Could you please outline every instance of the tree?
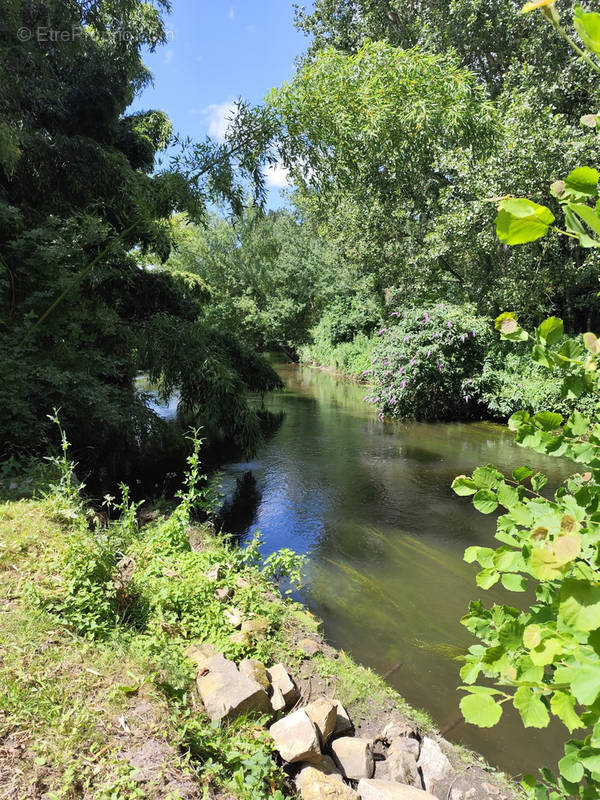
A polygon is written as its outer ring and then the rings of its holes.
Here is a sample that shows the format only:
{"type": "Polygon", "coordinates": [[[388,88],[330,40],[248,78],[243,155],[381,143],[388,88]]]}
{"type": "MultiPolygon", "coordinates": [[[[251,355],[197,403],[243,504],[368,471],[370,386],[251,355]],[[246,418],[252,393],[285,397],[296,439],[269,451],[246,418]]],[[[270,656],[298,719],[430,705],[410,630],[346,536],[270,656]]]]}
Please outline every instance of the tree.
{"type": "Polygon", "coordinates": [[[118,461],[144,444],[161,426],[135,391],[134,380],[138,370],[147,370],[170,386],[180,384],[185,402],[200,412],[200,417],[247,447],[257,440],[257,415],[245,402],[246,390],[279,386],[277,375],[242,344],[198,324],[204,296],[167,273],[146,268],[153,258],[167,259],[171,244],[170,214],[184,211],[193,219],[202,219],[208,199],[226,201],[237,207],[251,177],[260,195],[263,142],[271,136],[267,117],[243,107],[225,143],[185,143],[166,169],[154,171],[155,154],[173,141],[170,121],[159,111],[126,115],[127,106],[151,77],[140,57],[142,47],[155,48],[166,38],[161,14],[169,5],[162,0],[153,5],[136,0],[8,0],[3,7],[5,22],[0,40],[4,79],[0,87],[0,349],[4,372],[1,390],[3,450],[42,449],[49,433],[45,414],[57,405],[74,446],[90,460],[118,461]],[[171,356],[188,354],[185,368],[171,356]]]}

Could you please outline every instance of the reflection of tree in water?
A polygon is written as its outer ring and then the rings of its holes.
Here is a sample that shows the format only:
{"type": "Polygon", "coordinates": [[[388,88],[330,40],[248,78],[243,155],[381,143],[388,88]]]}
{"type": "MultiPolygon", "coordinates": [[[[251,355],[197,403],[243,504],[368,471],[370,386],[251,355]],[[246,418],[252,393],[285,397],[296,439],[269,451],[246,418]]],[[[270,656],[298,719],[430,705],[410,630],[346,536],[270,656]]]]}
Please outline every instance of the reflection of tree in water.
{"type": "Polygon", "coordinates": [[[223,532],[238,536],[250,526],[255,518],[261,498],[256,479],[251,471],[246,471],[237,481],[235,490],[232,496],[223,506],[216,520],[217,525],[223,532]]]}

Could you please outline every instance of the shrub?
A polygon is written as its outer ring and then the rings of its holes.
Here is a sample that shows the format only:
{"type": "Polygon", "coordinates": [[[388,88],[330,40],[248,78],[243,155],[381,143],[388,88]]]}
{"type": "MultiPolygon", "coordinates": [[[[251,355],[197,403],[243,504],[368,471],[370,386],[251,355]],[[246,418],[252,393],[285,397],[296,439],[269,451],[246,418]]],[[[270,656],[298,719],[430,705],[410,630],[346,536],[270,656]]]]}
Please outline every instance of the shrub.
{"type": "Polygon", "coordinates": [[[479,417],[485,411],[476,381],[482,370],[485,359],[493,339],[491,321],[487,318],[476,315],[472,307],[440,303],[431,307],[414,307],[401,312],[392,312],[389,324],[378,332],[379,342],[373,351],[372,364],[363,373],[362,377],[373,382],[374,386],[369,398],[378,408],[381,414],[420,419],[441,419],[479,417]]]}

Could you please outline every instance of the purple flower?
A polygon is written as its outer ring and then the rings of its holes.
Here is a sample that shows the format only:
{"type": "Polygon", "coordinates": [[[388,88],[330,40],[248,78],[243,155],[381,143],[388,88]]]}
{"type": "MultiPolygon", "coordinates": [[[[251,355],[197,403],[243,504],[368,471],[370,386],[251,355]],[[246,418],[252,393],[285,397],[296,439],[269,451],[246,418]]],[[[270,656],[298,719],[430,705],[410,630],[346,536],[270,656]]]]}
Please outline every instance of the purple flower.
{"type": "Polygon", "coordinates": [[[382,328],[382,329],[378,331],[377,335],[380,336],[385,333],[387,329],[386,328],[382,328]]]}
{"type": "Polygon", "coordinates": [[[390,314],[391,317],[395,317],[399,316],[399,312],[395,311],[390,314]]]}
{"type": "Polygon", "coordinates": [[[441,335],[437,332],[433,334],[433,338],[437,338],[441,335]]]}
{"type": "Polygon", "coordinates": [[[401,381],[400,385],[402,389],[406,388],[406,380],[402,380],[404,381],[401,381]]]}
{"type": "Polygon", "coordinates": [[[412,357],[409,363],[411,367],[412,366],[416,364],[416,360],[413,356],[413,359],[412,357]]]}
{"type": "Polygon", "coordinates": [[[443,369],[443,364],[440,362],[438,365],[438,370],[441,372],[443,369]]]}
{"type": "Polygon", "coordinates": [[[473,337],[476,337],[476,330],[472,330],[472,333],[473,337]]]}
{"type": "Polygon", "coordinates": [[[396,403],[397,402],[395,397],[392,397],[389,402],[390,402],[390,405],[395,405],[396,403]]]}
{"type": "Polygon", "coordinates": [[[402,374],[404,370],[403,371],[403,367],[400,367],[398,371],[400,375],[401,374],[402,374]]]}
{"type": "Polygon", "coordinates": [[[362,377],[371,373],[373,372],[371,371],[373,370],[369,369],[367,370],[366,370],[361,373],[361,377],[362,377]]]}
{"type": "Polygon", "coordinates": [[[428,313],[426,312],[424,316],[424,322],[427,323],[430,321],[430,318],[428,313]]]}
{"type": "Polygon", "coordinates": [[[427,353],[427,357],[430,357],[431,353],[431,350],[428,350],[427,353]]]}
{"type": "Polygon", "coordinates": [[[386,376],[387,376],[391,375],[391,371],[389,370],[388,370],[383,374],[386,376]]]}
{"type": "Polygon", "coordinates": [[[452,328],[452,324],[450,320],[447,321],[447,326],[449,329],[452,328]]]}
{"type": "Polygon", "coordinates": [[[467,403],[469,402],[469,397],[467,394],[464,398],[467,403]]]}
{"type": "Polygon", "coordinates": [[[464,343],[468,335],[469,334],[462,334],[461,337],[461,341],[464,343]]]}
{"type": "Polygon", "coordinates": [[[406,343],[410,341],[410,335],[409,337],[408,335],[403,338],[403,342],[406,343]]]}
{"type": "Polygon", "coordinates": [[[377,362],[377,357],[374,357],[372,360],[372,364],[378,363],[377,362]]]}

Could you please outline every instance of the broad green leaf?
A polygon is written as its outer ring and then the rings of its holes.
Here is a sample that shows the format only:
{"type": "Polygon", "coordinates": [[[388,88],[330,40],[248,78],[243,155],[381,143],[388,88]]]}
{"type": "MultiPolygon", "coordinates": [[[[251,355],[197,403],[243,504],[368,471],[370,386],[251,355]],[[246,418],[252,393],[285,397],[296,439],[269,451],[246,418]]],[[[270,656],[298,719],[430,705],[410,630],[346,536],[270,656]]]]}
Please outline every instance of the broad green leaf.
{"type": "Polygon", "coordinates": [[[476,468],[472,474],[472,478],[478,488],[489,489],[496,488],[503,480],[503,475],[492,465],[486,465],[486,466],[476,468]]]}
{"type": "MultiPolygon", "coordinates": [[[[578,203],[570,203],[569,208],[575,213],[598,235],[600,235],[600,218],[592,208],[584,204],[578,203]]],[[[600,242],[598,242],[596,246],[600,246],[600,242]]]]}
{"type": "Polygon", "coordinates": [[[489,514],[494,512],[498,507],[498,501],[495,493],[487,489],[480,489],[473,497],[473,504],[477,510],[484,514],[489,514]]]}
{"type": "Polygon", "coordinates": [[[551,636],[541,640],[539,645],[530,650],[529,655],[533,663],[538,666],[543,666],[552,664],[558,654],[562,652],[563,648],[561,640],[556,637],[551,636]]]}
{"type": "Polygon", "coordinates": [[[461,699],[460,704],[461,711],[466,721],[481,727],[492,727],[499,721],[502,715],[502,708],[490,695],[474,694],[469,694],[461,699]]]}
{"type": "Polygon", "coordinates": [[[467,563],[473,563],[474,561],[478,561],[482,567],[492,567],[493,565],[494,550],[490,548],[477,546],[471,546],[465,550],[464,559],[467,563]]]}
{"type": "Polygon", "coordinates": [[[583,41],[587,49],[596,54],[600,53],[600,14],[592,12],[587,13],[578,5],[574,11],[573,22],[576,30],[583,41]]]}
{"type": "Polygon", "coordinates": [[[574,560],[579,554],[581,550],[581,538],[576,534],[566,534],[558,537],[553,545],[557,560],[561,564],[565,564],[574,560]]]}
{"type": "Polygon", "coordinates": [[[519,495],[517,489],[506,484],[507,483],[503,483],[498,487],[497,494],[497,498],[500,504],[509,510],[519,502],[519,495]]]}
{"type": "Polygon", "coordinates": [[[596,751],[592,748],[585,747],[580,752],[580,759],[584,767],[592,772],[600,773],[600,751],[596,751]]]}
{"type": "Polygon", "coordinates": [[[553,431],[561,426],[563,419],[562,415],[552,412],[546,411],[542,411],[532,417],[531,420],[535,425],[545,431],[553,431]]]}
{"type": "Polygon", "coordinates": [[[462,475],[454,479],[451,487],[456,494],[460,496],[466,496],[474,494],[477,490],[477,484],[469,477],[462,475]]]}
{"type": "Polygon", "coordinates": [[[578,411],[575,411],[569,418],[564,427],[564,432],[569,436],[579,437],[587,433],[591,424],[591,420],[578,411]]]}
{"type": "Polygon", "coordinates": [[[534,362],[549,369],[553,369],[555,365],[550,353],[547,350],[545,346],[538,344],[533,346],[531,358],[534,362]]]}
{"type": "Polygon", "coordinates": [[[535,241],[546,234],[550,225],[554,222],[555,218],[551,211],[546,207],[524,198],[515,199],[509,198],[501,201],[499,205],[499,212],[495,220],[498,238],[504,243],[510,245],[516,245],[535,241]]]}
{"type": "Polygon", "coordinates": [[[596,169],[584,166],[573,169],[566,178],[565,183],[565,187],[566,191],[581,195],[596,196],[598,188],[598,183],[600,179],[600,174],[596,169]]]}
{"type": "MultiPolygon", "coordinates": [[[[517,411],[511,415],[508,421],[508,425],[509,429],[513,430],[517,430],[521,425],[529,421],[530,417],[529,412],[523,411],[517,411]]],[[[517,468],[523,470],[528,469],[527,467],[517,468]]],[[[521,480],[524,478],[520,478],[516,480],[521,480]]]]}
{"type": "Polygon", "coordinates": [[[560,577],[564,574],[565,569],[563,565],[559,564],[554,553],[545,547],[536,547],[532,549],[529,564],[530,571],[534,577],[541,581],[551,580],[560,577]]]}
{"type": "Polygon", "coordinates": [[[543,728],[547,726],[550,720],[548,710],[538,694],[531,689],[526,687],[520,687],[516,692],[513,698],[513,704],[518,710],[522,718],[525,727],[543,728]]]}
{"type": "Polygon", "coordinates": [[[542,488],[546,485],[547,481],[547,477],[540,473],[536,473],[535,475],[531,477],[531,483],[532,489],[536,492],[540,492],[542,488]]]}
{"type": "Polygon", "coordinates": [[[562,691],[555,691],[550,702],[551,711],[561,720],[571,733],[576,729],[583,726],[583,722],[576,712],[575,709],[576,702],[574,697],[562,691]]]}
{"type": "Polygon", "coordinates": [[[521,466],[516,468],[513,472],[512,476],[515,481],[520,482],[528,478],[533,474],[534,470],[529,467],[525,466],[521,466]]]}
{"type": "Polygon", "coordinates": [[[524,577],[520,575],[507,573],[507,574],[502,575],[501,580],[502,585],[509,591],[518,592],[522,592],[526,591],[528,583],[524,577]]]}
{"type": "Polygon", "coordinates": [[[460,676],[463,681],[467,684],[474,683],[478,676],[483,666],[478,662],[467,662],[460,670],[460,676]]]}
{"type": "Polygon", "coordinates": [[[576,754],[569,754],[559,760],[558,767],[561,775],[567,780],[573,783],[579,783],[583,777],[584,773],[584,768],[576,754]]]}
{"type": "Polygon", "coordinates": [[[580,630],[589,631],[597,629],[600,625],[600,586],[595,586],[584,580],[569,579],[564,581],[559,594],[559,618],[564,624],[580,630]]]}
{"type": "Polygon", "coordinates": [[[521,552],[510,548],[500,547],[495,553],[493,557],[493,565],[500,571],[507,572],[512,570],[523,564],[521,552]]]}
{"type": "Polygon", "coordinates": [[[536,624],[531,624],[525,628],[523,635],[523,642],[526,648],[531,649],[535,648],[541,643],[542,635],[542,630],[540,626],[536,624]]]}
{"type": "Polygon", "coordinates": [[[563,381],[561,387],[561,396],[566,399],[576,399],[586,392],[586,385],[582,378],[575,376],[567,376],[563,381]]]}
{"type": "Polygon", "coordinates": [[[482,589],[486,590],[490,588],[498,582],[500,575],[495,569],[487,568],[489,569],[484,569],[479,572],[476,577],[476,582],[482,589]]]}
{"type": "Polygon", "coordinates": [[[549,317],[540,324],[536,331],[537,337],[541,343],[541,344],[550,346],[557,343],[562,338],[564,331],[563,321],[561,319],[554,317],[549,317]]]}

